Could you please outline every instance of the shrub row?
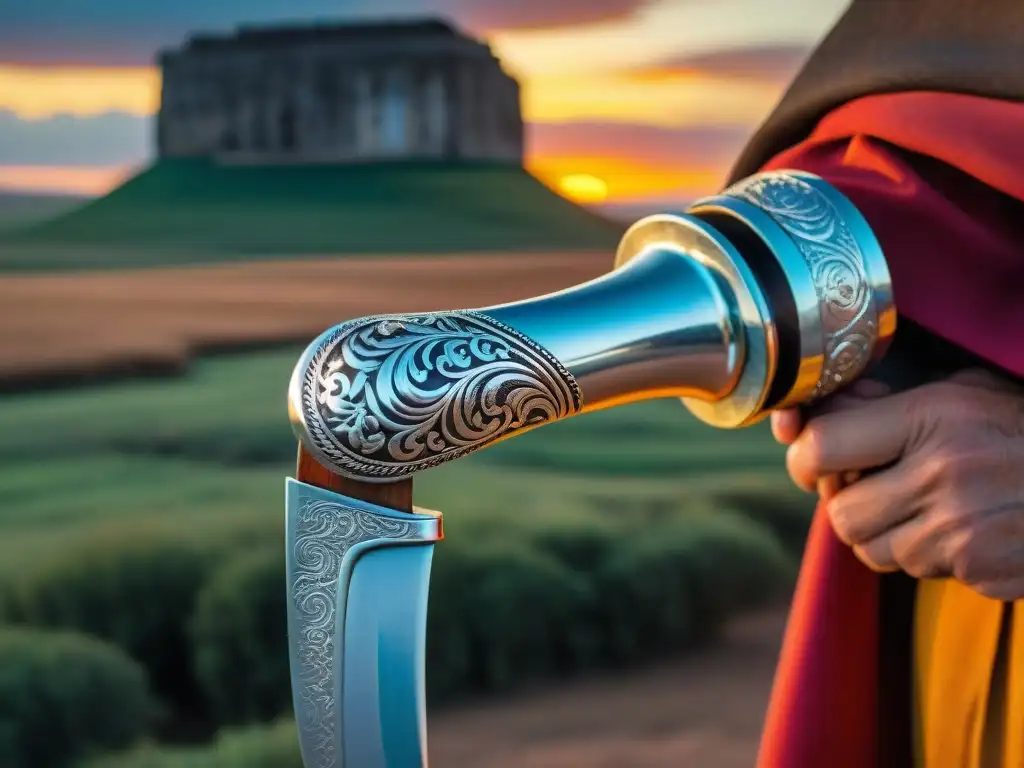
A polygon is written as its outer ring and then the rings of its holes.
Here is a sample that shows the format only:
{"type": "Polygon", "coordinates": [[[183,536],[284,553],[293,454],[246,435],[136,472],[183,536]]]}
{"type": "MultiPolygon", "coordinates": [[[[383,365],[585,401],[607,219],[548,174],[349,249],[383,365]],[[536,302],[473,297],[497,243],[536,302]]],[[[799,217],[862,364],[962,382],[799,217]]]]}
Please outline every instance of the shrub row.
{"type": "Polygon", "coordinates": [[[200,594],[217,570],[240,549],[252,544],[282,547],[283,533],[276,531],[211,527],[210,536],[189,536],[144,523],[100,528],[77,539],[71,548],[58,551],[0,582],[0,624],[76,631],[111,642],[143,666],[154,694],[165,704],[164,720],[186,719],[192,722],[208,720],[207,700],[194,673],[194,645],[187,629],[200,594]]]}
{"type": "Polygon", "coordinates": [[[303,768],[294,724],[288,720],[268,726],[225,730],[212,745],[195,748],[162,748],[156,745],[148,745],[125,752],[111,754],[79,763],[77,768],[303,768]]]}
{"type": "MultiPolygon", "coordinates": [[[[710,639],[725,618],[789,587],[794,564],[770,529],[727,509],[714,514],[652,513],[639,525],[637,516],[623,515],[623,523],[604,517],[586,525],[553,523],[514,531],[448,527],[448,539],[436,547],[428,622],[428,689],[432,703],[469,693],[504,690],[522,681],[629,663],[686,648],[710,639]]],[[[220,726],[268,721],[291,710],[286,636],[283,546],[277,535],[242,543],[207,539],[202,546],[187,538],[141,527],[130,535],[85,542],[72,554],[21,573],[16,583],[1,586],[7,620],[37,627],[75,629],[111,642],[144,666],[156,694],[182,718],[202,719],[201,732],[211,733],[220,726]]],[[[0,707],[6,706],[4,689],[0,688],[0,707]]]]}
{"type": "Polygon", "coordinates": [[[61,768],[90,753],[127,747],[141,737],[150,725],[156,706],[150,695],[144,670],[117,648],[96,639],[72,633],[5,628],[0,630],[0,757],[5,768],[61,768]]]}
{"type": "MultiPolygon", "coordinates": [[[[521,682],[628,663],[686,649],[712,638],[725,618],[777,595],[792,583],[793,562],[770,531],[740,515],[724,511],[716,515],[655,521],[639,531],[609,524],[540,529],[518,539],[491,537],[477,539],[464,530],[437,546],[432,570],[427,643],[428,692],[433,703],[462,694],[503,690],[521,682]]],[[[219,570],[201,596],[192,625],[200,683],[215,703],[218,722],[233,724],[272,717],[290,709],[285,626],[282,555],[277,550],[248,554],[219,570]]]]}

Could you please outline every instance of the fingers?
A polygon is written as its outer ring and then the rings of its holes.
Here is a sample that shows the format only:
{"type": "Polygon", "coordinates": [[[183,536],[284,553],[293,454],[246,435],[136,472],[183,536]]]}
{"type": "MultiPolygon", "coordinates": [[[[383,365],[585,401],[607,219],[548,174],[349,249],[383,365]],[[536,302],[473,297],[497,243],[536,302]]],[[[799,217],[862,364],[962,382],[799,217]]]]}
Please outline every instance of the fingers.
{"type": "Polygon", "coordinates": [[[797,438],[803,426],[803,416],[798,408],[774,411],[771,415],[771,429],[776,441],[787,446],[793,443],[797,438]]]}
{"type": "Polygon", "coordinates": [[[846,471],[844,472],[825,476],[818,479],[816,486],[816,490],[821,501],[826,503],[841,490],[846,487],[858,481],[863,474],[858,471],[846,471]]]}
{"type": "Polygon", "coordinates": [[[913,479],[921,473],[898,466],[880,474],[867,478],[837,494],[825,507],[837,536],[852,547],[855,555],[871,569],[880,572],[901,570],[918,579],[954,578],[986,596],[995,597],[1000,594],[1021,595],[1006,584],[1020,577],[1021,568],[1018,542],[1019,510],[1015,507],[999,514],[990,514],[981,520],[965,510],[973,509],[968,501],[950,499],[946,490],[937,497],[913,479]]]}
{"type": "Polygon", "coordinates": [[[825,510],[839,539],[850,546],[866,545],[909,520],[918,513],[922,494],[918,492],[916,475],[901,464],[890,469],[862,479],[837,491],[826,501],[825,510]]]}
{"type": "Polygon", "coordinates": [[[900,570],[891,547],[891,538],[887,536],[872,542],[868,545],[854,546],[852,549],[856,557],[869,568],[878,573],[892,573],[900,570]]]}
{"type": "Polygon", "coordinates": [[[915,426],[912,393],[900,394],[869,400],[852,401],[841,410],[835,409],[810,421],[787,451],[787,468],[794,482],[803,489],[811,491],[820,477],[839,472],[867,470],[887,465],[900,457],[914,432],[915,426]]]}
{"type": "MultiPolygon", "coordinates": [[[[821,403],[817,409],[818,413],[826,413],[854,406],[863,401],[885,396],[891,391],[888,385],[868,379],[860,379],[842,393],[821,403]]],[[[806,420],[805,415],[799,407],[771,412],[771,427],[773,435],[778,442],[788,446],[798,438],[806,420]]]]}
{"type": "Polygon", "coordinates": [[[909,517],[905,522],[853,547],[854,554],[872,570],[883,573],[901,570],[916,578],[936,578],[951,576],[950,560],[944,544],[941,526],[936,525],[934,518],[921,515],[909,517]]]}
{"type": "Polygon", "coordinates": [[[891,387],[883,382],[870,379],[860,379],[850,386],[847,392],[860,399],[874,399],[891,394],[891,387]]]}
{"type": "Polygon", "coordinates": [[[978,593],[993,600],[1012,602],[1020,599],[1020,595],[1024,594],[1024,578],[1018,577],[1003,581],[984,582],[974,585],[969,585],[978,593]]]}

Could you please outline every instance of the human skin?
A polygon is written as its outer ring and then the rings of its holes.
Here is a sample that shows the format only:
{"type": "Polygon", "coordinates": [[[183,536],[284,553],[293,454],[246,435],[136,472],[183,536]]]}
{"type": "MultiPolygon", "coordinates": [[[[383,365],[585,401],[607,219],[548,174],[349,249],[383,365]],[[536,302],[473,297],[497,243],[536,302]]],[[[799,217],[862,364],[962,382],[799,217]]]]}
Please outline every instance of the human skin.
{"type": "Polygon", "coordinates": [[[984,596],[1001,600],[1024,599],[1024,389],[985,370],[968,370],[941,381],[891,395],[882,384],[863,380],[806,420],[798,409],[781,411],[772,414],[772,430],[777,440],[788,446],[787,468],[793,481],[807,492],[817,491],[836,533],[868,567],[880,572],[901,570],[916,578],[955,578],[984,596]]]}

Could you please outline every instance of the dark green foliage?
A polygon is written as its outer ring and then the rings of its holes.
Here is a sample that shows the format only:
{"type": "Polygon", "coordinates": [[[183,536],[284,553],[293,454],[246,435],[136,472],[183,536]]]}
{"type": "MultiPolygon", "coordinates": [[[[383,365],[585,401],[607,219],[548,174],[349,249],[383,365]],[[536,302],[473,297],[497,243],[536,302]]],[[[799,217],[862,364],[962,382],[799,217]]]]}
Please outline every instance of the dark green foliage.
{"type": "Polygon", "coordinates": [[[620,539],[595,574],[595,587],[600,597],[599,625],[605,629],[607,658],[614,663],[626,663],[687,649],[714,637],[724,620],[740,610],[753,607],[783,593],[790,583],[793,567],[770,532],[725,510],[719,513],[692,519],[651,520],[650,527],[620,539]]]}
{"type": "Polygon", "coordinates": [[[804,549],[813,515],[816,497],[804,495],[796,498],[792,495],[781,496],[768,493],[752,493],[748,491],[727,491],[715,495],[724,506],[742,511],[745,515],[770,529],[777,537],[788,553],[795,557],[800,557],[804,549]]]}
{"type": "Polygon", "coordinates": [[[587,579],[523,541],[490,541],[436,552],[436,581],[432,582],[431,611],[428,615],[428,670],[441,662],[445,655],[443,648],[449,634],[462,639],[468,657],[460,692],[505,690],[523,681],[557,675],[587,640],[588,627],[580,621],[594,599],[587,579]],[[440,658],[433,656],[435,646],[441,651],[440,658]]]}
{"type": "Polygon", "coordinates": [[[212,745],[192,748],[162,748],[151,745],[128,752],[97,759],[81,764],[76,768],[303,768],[295,726],[288,720],[269,726],[224,731],[212,745]]]}
{"type": "MultiPolygon", "coordinates": [[[[568,527],[553,526],[511,537],[480,531],[463,531],[436,547],[432,569],[427,648],[428,694],[434,704],[459,695],[507,690],[528,681],[555,677],[603,664],[618,664],[684,650],[712,637],[724,619],[783,593],[791,584],[792,564],[770,531],[732,512],[652,518],[646,525],[605,524],[583,525],[577,538],[568,527]]],[[[218,572],[200,597],[193,628],[200,679],[222,722],[261,721],[290,710],[286,648],[283,556],[276,550],[244,555],[218,572]]]]}
{"type": "Polygon", "coordinates": [[[191,626],[197,675],[212,706],[217,722],[227,724],[268,720],[286,710],[290,701],[287,655],[286,592],[283,548],[277,547],[236,557],[216,572],[199,596],[191,626]]]}
{"type": "Polygon", "coordinates": [[[74,551],[63,552],[39,563],[7,585],[9,621],[38,627],[73,629],[111,641],[141,663],[148,673],[155,692],[180,710],[195,710],[201,703],[191,674],[191,646],[185,630],[199,590],[206,578],[213,558],[211,552],[200,549],[193,541],[157,531],[149,532],[136,526],[117,534],[105,530],[103,535],[79,540],[74,551]]]}
{"type": "Polygon", "coordinates": [[[144,671],[119,650],[101,641],[77,634],[5,628],[0,630],[0,755],[4,768],[63,768],[72,761],[94,752],[128,747],[143,735],[155,711],[154,704],[149,696],[144,671]]]}
{"type": "Polygon", "coordinates": [[[782,595],[792,584],[795,573],[794,564],[773,534],[762,526],[744,517],[724,509],[699,521],[675,521],[662,535],[667,550],[677,557],[681,568],[691,575],[691,601],[694,619],[694,637],[698,642],[714,636],[725,620],[782,595]]]}
{"type": "MultiPolygon", "coordinates": [[[[280,394],[298,349],[231,358],[198,360],[186,378],[127,383],[88,390],[7,397],[0,407],[0,608],[3,617],[42,626],[77,628],[108,638],[141,661],[170,709],[159,735],[205,735],[225,722],[266,720],[291,709],[283,635],[285,629],[282,510],[284,477],[294,471],[294,446],[280,394]]],[[[436,547],[428,623],[428,694],[434,703],[465,694],[508,689],[519,682],[676,653],[712,636],[724,618],[789,586],[793,558],[781,565],[779,539],[798,551],[810,516],[805,496],[791,489],[783,471],[783,451],[764,429],[714,431],[694,421],[676,401],[658,401],[604,411],[558,423],[416,477],[418,503],[444,512],[446,539],[436,547]]],[[[153,766],[289,766],[297,755],[293,733],[272,737],[255,730],[233,736],[214,749],[173,753],[153,766]],[[283,745],[275,762],[259,763],[266,740],[283,745]]]]}

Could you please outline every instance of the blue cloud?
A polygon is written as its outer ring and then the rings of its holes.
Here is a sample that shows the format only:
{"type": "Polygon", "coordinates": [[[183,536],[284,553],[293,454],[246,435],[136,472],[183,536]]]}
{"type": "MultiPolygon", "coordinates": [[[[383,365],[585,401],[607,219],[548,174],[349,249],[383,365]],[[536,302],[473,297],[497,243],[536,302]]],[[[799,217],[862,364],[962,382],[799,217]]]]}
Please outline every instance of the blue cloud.
{"type": "Polygon", "coordinates": [[[151,63],[158,49],[180,43],[191,31],[226,31],[241,23],[252,24],[336,20],[340,21],[395,16],[443,15],[472,32],[499,28],[559,26],[626,14],[644,4],[647,0],[562,0],[558,2],[511,2],[507,0],[215,0],[176,0],[172,2],[133,0],[35,0],[31,2],[5,2],[0,5],[0,61],[27,64],[101,64],[119,66],[151,63]]]}
{"type": "Polygon", "coordinates": [[[38,0],[32,3],[4,3],[0,10],[0,60],[30,64],[91,63],[113,65],[151,64],[158,49],[180,43],[188,33],[198,29],[206,31],[228,30],[240,23],[268,23],[327,18],[356,18],[370,15],[420,13],[433,11],[424,0],[251,0],[178,0],[174,2],[139,2],[135,0],[97,0],[87,3],[70,0],[38,0]]]}
{"type": "Polygon", "coordinates": [[[10,111],[0,110],[0,165],[116,165],[141,163],[151,155],[151,120],[122,113],[110,113],[86,118],[63,115],[36,121],[24,120],[10,111]]]}

